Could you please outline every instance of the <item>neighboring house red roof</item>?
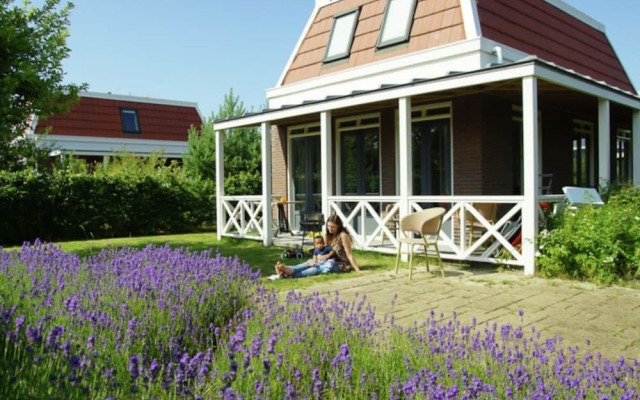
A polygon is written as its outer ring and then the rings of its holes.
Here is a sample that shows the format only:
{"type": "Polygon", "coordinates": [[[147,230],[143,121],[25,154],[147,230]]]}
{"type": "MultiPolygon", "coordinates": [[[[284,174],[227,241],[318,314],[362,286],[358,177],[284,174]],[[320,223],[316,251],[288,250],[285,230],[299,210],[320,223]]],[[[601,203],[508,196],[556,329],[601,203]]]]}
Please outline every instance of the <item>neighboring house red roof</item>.
{"type": "Polygon", "coordinates": [[[43,133],[47,128],[51,128],[50,134],[87,137],[120,138],[150,140],[187,141],[189,127],[193,125],[199,128],[202,122],[196,103],[177,102],[164,100],[149,99],[138,97],[91,93],[81,93],[79,101],[69,113],[53,116],[48,119],[39,121],[34,133],[43,133]],[[121,112],[123,108],[137,111],[140,133],[124,133],[121,118],[121,112]]]}
{"type": "MultiPolygon", "coordinates": [[[[466,37],[461,0],[418,0],[409,40],[406,44],[378,50],[376,46],[388,0],[341,0],[326,5],[320,8],[307,30],[282,79],[282,86],[395,57],[470,39],[466,37]],[[338,62],[324,63],[324,57],[330,36],[334,17],[360,6],[360,13],[349,58],[338,62]]],[[[476,4],[481,35],[485,38],[591,77],[621,89],[636,93],[631,82],[605,33],[596,27],[560,8],[573,9],[565,4],[555,5],[545,0],[473,0],[476,4]]],[[[472,24],[477,21],[465,21],[472,24]]]]}
{"type": "Polygon", "coordinates": [[[597,29],[543,0],[477,0],[477,7],[483,36],[506,45],[570,69],[624,90],[636,93],[630,80],[605,33],[597,29]]]}

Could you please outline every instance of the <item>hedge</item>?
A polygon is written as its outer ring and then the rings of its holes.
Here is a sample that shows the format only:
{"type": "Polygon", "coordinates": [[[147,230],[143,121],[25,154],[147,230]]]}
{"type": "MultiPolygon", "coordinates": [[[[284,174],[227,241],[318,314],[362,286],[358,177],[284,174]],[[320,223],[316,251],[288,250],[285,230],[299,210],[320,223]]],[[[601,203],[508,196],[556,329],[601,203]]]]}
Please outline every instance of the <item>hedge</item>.
{"type": "Polygon", "coordinates": [[[193,232],[212,227],[215,216],[214,186],[210,183],[186,179],[170,175],[153,176],[147,175],[90,175],[40,174],[29,171],[12,173],[0,171],[0,246],[16,245],[27,241],[32,242],[38,238],[44,241],[54,241],[193,232]]]}

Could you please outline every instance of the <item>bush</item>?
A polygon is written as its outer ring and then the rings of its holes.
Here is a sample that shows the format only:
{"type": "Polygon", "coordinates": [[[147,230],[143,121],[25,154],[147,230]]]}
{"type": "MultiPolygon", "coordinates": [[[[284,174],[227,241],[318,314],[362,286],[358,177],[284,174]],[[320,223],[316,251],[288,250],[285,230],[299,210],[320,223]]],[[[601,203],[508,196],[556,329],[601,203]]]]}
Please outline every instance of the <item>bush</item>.
{"type": "Polygon", "coordinates": [[[134,174],[128,173],[87,175],[59,173],[42,175],[32,171],[13,172],[0,172],[0,215],[3,222],[0,226],[0,245],[13,245],[38,238],[49,241],[193,232],[212,227],[215,215],[214,185],[185,177],[178,173],[158,171],[151,174],[134,174]]]}
{"type": "Polygon", "coordinates": [[[543,233],[539,239],[539,248],[540,254],[537,261],[542,275],[548,277],[564,277],[607,284],[615,283],[640,277],[640,192],[632,187],[624,187],[610,194],[607,203],[602,206],[586,206],[575,210],[567,209],[549,222],[551,229],[543,233]]]}

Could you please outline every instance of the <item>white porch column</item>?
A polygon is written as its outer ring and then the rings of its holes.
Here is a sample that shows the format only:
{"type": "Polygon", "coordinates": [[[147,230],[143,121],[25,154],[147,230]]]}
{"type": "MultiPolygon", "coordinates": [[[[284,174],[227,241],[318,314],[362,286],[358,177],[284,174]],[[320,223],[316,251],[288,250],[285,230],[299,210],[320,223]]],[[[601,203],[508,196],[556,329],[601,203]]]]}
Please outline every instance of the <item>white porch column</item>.
{"type": "Polygon", "coordinates": [[[399,117],[398,121],[399,125],[399,148],[397,156],[397,164],[399,167],[399,195],[400,199],[399,216],[402,218],[410,213],[409,202],[409,198],[412,194],[412,160],[411,137],[411,97],[404,97],[399,99],[399,117]]]}
{"type": "Polygon", "coordinates": [[[333,187],[333,163],[332,156],[333,136],[331,120],[332,119],[332,115],[330,111],[325,111],[320,114],[320,121],[321,135],[320,139],[321,145],[320,153],[321,163],[321,182],[322,204],[322,212],[326,219],[331,213],[328,197],[333,195],[332,189],[333,187]]]}
{"type": "Polygon", "coordinates": [[[215,152],[216,160],[215,158],[216,172],[216,224],[217,238],[219,241],[222,237],[222,231],[224,227],[224,212],[222,202],[222,198],[225,194],[224,189],[224,141],[225,131],[215,130],[215,152]]]}
{"type": "Polygon", "coordinates": [[[537,139],[538,125],[538,108],[537,77],[524,77],[522,83],[523,119],[523,164],[524,168],[523,185],[524,202],[522,212],[522,240],[521,248],[524,261],[524,275],[531,275],[535,273],[536,236],[538,232],[537,206],[538,202],[538,178],[539,144],[537,139]]]}
{"type": "Polygon", "coordinates": [[[610,149],[611,145],[610,124],[610,102],[607,100],[599,99],[598,104],[598,160],[599,164],[598,179],[595,183],[598,185],[608,185],[611,178],[611,173],[610,160],[611,156],[610,149]]]}
{"type": "Polygon", "coordinates": [[[633,178],[633,182],[635,186],[640,186],[640,110],[633,110],[632,135],[632,154],[633,178]]]}
{"type": "Polygon", "coordinates": [[[264,246],[270,246],[273,241],[273,234],[272,223],[273,219],[272,200],[272,164],[271,141],[271,125],[268,121],[261,124],[261,139],[262,161],[262,195],[263,235],[263,242],[264,246]]]}

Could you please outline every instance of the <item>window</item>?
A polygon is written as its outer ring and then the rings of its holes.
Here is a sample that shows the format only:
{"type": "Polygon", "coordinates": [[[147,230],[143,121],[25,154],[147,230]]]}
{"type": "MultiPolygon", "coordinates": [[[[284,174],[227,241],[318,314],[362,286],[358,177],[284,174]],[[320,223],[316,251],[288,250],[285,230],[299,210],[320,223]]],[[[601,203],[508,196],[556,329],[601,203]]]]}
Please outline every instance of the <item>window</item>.
{"type": "Polygon", "coordinates": [[[632,173],[631,130],[618,129],[616,143],[616,178],[619,183],[626,183],[631,181],[632,173]]]}
{"type": "Polygon", "coordinates": [[[450,121],[451,115],[450,106],[434,105],[418,108],[413,108],[412,113],[412,186],[414,195],[444,195],[451,194],[451,138],[450,121]]]}
{"type": "Polygon", "coordinates": [[[121,121],[123,133],[129,133],[140,134],[140,128],[139,126],[137,110],[133,109],[121,108],[120,111],[121,121]]]}
{"type": "Polygon", "coordinates": [[[595,169],[593,150],[593,138],[594,126],[592,122],[578,120],[574,120],[573,136],[572,140],[573,160],[572,166],[573,174],[573,186],[588,187],[594,185],[594,167],[595,169]]]}
{"type": "Polygon", "coordinates": [[[380,152],[379,131],[380,119],[378,115],[370,115],[350,119],[338,120],[339,147],[340,171],[340,188],[339,192],[343,195],[380,195],[380,152]]]}
{"type": "Polygon", "coordinates": [[[408,41],[413,21],[417,0],[388,0],[377,46],[378,49],[389,46],[408,41]]]}
{"type": "Polygon", "coordinates": [[[345,58],[349,56],[354,37],[355,31],[357,25],[359,13],[359,8],[339,15],[335,16],[324,60],[325,63],[334,61],[345,58]]]}

